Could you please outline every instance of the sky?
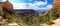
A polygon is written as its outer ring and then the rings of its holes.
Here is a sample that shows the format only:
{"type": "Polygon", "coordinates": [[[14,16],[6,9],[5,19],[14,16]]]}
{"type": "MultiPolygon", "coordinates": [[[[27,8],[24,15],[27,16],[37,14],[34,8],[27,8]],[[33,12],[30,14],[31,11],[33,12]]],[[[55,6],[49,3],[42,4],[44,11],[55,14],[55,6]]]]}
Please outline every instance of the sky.
{"type": "MultiPolygon", "coordinates": [[[[29,9],[40,10],[50,10],[51,9],[53,4],[53,0],[9,0],[9,3],[10,1],[13,5],[14,9],[29,9]]],[[[0,2],[5,2],[7,0],[0,0],[0,2]]]]}

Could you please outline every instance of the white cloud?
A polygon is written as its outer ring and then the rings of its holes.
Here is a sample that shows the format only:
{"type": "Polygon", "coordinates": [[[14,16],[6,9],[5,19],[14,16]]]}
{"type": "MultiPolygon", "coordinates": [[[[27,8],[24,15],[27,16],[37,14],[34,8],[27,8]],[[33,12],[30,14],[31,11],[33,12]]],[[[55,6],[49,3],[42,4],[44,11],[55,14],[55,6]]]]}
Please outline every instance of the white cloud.
{"type": "Polygon", "coordinates": [[[45,0],[45,2],[41,1],[37,2],[38,1],[35,1],[35,5],[39,6],[42,5],[47,5],[47,2],[49,1],[45,0]]]}
{"type": "Polygon", "coordinates": [[[39,1],[35,1],[35,3],[37,2],[39,1]]]}
{"type": "MultiPolygon", "coordinates": [[[[8,1],[11,2],[13,5],[14,9],[32,9],[36,10],[43,9],[51,9],[52,7],[52,5],[47,5],[47,1],[47,0],[44,1],[46,2],[41,1],[37,2],[36,0],[35,3],[31,4],[33,3],[19,3],[8,1]],[[48,6],[42,8],[37,6],[41,6],[42,5],[46,5],[48,6]]],[[[3,0],[3,1],[4,1],[5,0],[3,0]]],[[[32,0],[30,0],[30,1],[31,1],[32,0]]]]}
{"type": "Polygon", "coordinates": [[[31,1],[33,0],[28,0],[31,1]]]}
{"type": "Polygon", "coordinates": [[[51,9],[52,7],[52,5],[47,5],[47,9],[51,9]]]}
{"type": "Polygon", "coordinates": [[[52,7],[52,5],[48,5],[45,7],[40,7],[34,6],[33,9],[36,10],[50,10],[52,7]]]}
{"type": "Polygon", "coordinates": [[[15,10],[16,9],[22,9],[26,8],[27,9],[25,5],[27,4],[25,3],[15,3],[13,5],[15,10]]]}
{"type": "Polygon", "coordinates": [[[46,5],[48,3],[46,2],[41,1],[34,3],[34,4],[38,6],[42,5],[46,5]]]}
{"type": "Polygon", "coordinates": [[[7,0],[2,0],[2,2],[5,2],[7,0]]]}

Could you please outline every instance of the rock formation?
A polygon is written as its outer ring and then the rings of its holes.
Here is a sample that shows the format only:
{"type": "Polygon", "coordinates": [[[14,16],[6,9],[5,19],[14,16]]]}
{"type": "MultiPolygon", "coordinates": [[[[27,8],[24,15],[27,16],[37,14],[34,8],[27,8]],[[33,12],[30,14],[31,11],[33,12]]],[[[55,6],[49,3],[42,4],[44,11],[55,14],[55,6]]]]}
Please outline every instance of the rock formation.
{"type": "Polygon", "coordinates": [[[54,0],[53,7],[53,8],[57,8],[60,9],[60,0],[54,0]]]}
{"type": "Polygon", "coordinates": [[[11,12],[13,11],[13,7],[11,3],[7,0],[6,2],[0,2],[0,5],[3,9],[8,11],[11,12]]]}
{"type": "Polygon", "coordinates": [[[32,9],[19,9],[21,10],[17,9],[13,11],[17,12],[16,13],[22,16],[29,16],[33,17],[34,16],[35,17],[39,15],[39,13],[32,9]]]}

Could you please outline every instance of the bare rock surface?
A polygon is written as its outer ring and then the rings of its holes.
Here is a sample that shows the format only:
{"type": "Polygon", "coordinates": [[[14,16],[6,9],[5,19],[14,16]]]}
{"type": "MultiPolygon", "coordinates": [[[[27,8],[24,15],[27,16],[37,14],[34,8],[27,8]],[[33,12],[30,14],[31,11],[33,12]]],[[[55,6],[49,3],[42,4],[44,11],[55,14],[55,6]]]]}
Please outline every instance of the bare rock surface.
{"type": "Polygon", "coordinates": [[[50,26],[60,26],[60,18],[58,19],[57,19],[52,22],[56,23],[50,26]]]}
{"type": "Polygon", "coordinates": [[[8,26],[21,26],[16,23],[9,23],[8,26]]]}

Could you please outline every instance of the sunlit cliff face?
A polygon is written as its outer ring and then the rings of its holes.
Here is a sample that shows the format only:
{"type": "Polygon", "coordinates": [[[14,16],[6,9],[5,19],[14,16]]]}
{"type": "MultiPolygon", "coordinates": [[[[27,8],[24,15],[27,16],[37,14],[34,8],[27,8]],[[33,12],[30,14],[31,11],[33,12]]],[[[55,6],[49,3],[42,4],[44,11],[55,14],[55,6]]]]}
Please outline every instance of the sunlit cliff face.
{"type": "Polygon", "coordinates": [[[57,8],[60,9],[60,0],[54,0],[53,7],[53,8],[57,8]]]}
{"type": "Polygon", "coordinates": [[[4,11],[5,10],[6,10],[10,12],[13,12],[13,6],[8,0],[4,2],[1,2],[0,4],[4,11]]]}

